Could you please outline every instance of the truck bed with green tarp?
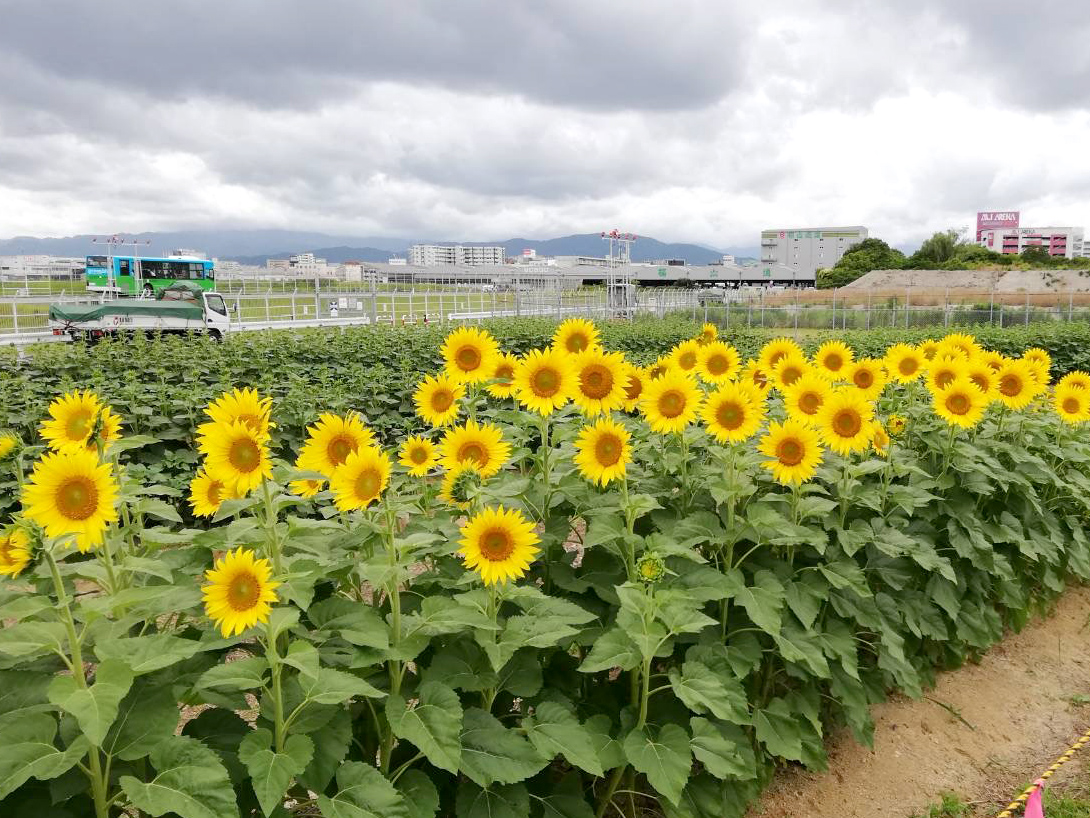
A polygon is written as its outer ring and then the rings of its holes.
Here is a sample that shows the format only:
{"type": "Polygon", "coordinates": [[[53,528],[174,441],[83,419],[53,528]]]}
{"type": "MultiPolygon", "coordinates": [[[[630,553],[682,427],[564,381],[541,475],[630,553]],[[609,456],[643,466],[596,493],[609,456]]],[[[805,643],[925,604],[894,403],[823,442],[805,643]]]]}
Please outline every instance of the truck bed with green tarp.
{"type": "Polygon", "coordinates": [[[73,324],[106,321],[115,316],[144,317],[204,322],[204,314],[200,302],[172,301],[137,301],[120,300],[97,304],[56,304],[49,306],[49,320],[73,324]]]}

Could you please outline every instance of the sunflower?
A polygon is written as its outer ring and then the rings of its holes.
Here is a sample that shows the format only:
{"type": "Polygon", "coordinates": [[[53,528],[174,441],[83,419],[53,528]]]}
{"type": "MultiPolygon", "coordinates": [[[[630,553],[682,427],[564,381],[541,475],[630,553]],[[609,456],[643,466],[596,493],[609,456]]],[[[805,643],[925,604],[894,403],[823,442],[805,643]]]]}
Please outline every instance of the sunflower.
{"type": "Polygon", "coordinates": [[[1065,423],[1075,425],[1090,420],[1090,391],[1082,387],[1068,384],[1063,386],[1057,386],[1054,393],[1053,400],[1055,411],[1065,423]]]}
{"type": "Polygon", "coordinates": [[[646,369],[649,380],[655,380],[669,372],[673,367],[671,362],[668,356],[660,356],[657,360],[646,369]]]}
{"type": "Polygon", "coordinates": [[[26,533],[17,527],[4,532],[0,532],[0,574],[15,578],[24,570],[29,563],[31,558],[29,539],[26,533]]]}
{"type": "Polygon", "coordinates": [[[572,365],[576,374],[573,400],[583,414],[591,417],[623,407],[626,400],[627,373],[626,364],[622,353],[606,353],[598,347],[571,357],[572,365]]]}
{"type": "Polygon", "coordinates": [[[405,440],[401,448],[399,463],[407,468],[410,476],[419,477],[426,475],[432,468],[436,466],[439,460],[435,443],[426,437],[420,436],[411,436],[405,440]]]}
{"type": "Polygon", "coordinates": [[[1057,389],[1068,386],[1079,387],[1090,390],[1090,374],[1079,370],[1074,370],[1063,376],[1058,382],[1056,386],[1057,389]]]}
{"type": "Polygon", "coordinates": [[[915,347],[901,342],[888,348],[884,360],[888,373],[892,378],[901,383],[909,383],[917,380],[924,370],[926,360],[921,352],[915,347]]]}
{"type": "Polygon", "coordinates": [[[353,413],[343,417],[332,413],[323,413],[315,424],[307,429],[308,437],[300,451],[297,461],[297,469],[316,472],[331,477],[346,461],[348,456],[362,447],[374,444],[374,434],[368,430],[359,416],[353,413]]]}
{"type": "Polygon", "coordinates": [[[536,547],[540,540],[534,529],[534,525],[521,511],[509,509],[488,507],[484,509],[467,521],[460,529],[462,536],[459,553],[463,556],[466,568],[477,570],[486,586],[517,579],[525,574],[531,562],[540,550],[536,547]]]}
{"type": "Polygon", "coordinates": [[[494,360],[499,354],[498,344],[489,332],[475,327],[461,327],[450,333],[445,340],[440,350],[445,363],[445,370],[449,377],[456,381],[466,383],[479,383],[488,379],[492,376],[494,360]]]}
{"type": "Polygon", "coordinates": [[[918,346],[920,353],[926,361],[930,361],[934,359],[939,349],[939,343],[933,339],[924,339],[918,346]]]}
{"type": "MultiPolygon", "coordinates": [[[[1050,371],[1051,363],[1036,355],[1031,356],[1023,355],[1022,359],[1027,365],[1038,387],[1044,388],[1048,386],[1051,374],[1050,371]]],[[[1036,350],[1040,353],[1046,356],[1048,355],[1042,350],[1036,350]]],[[[1034,351],[1027,349],[1027,353],[1034,351]]]]}
{"type": "Polygon", "coordinates": [[[965,369],[965,374],[982,392],[989,403],[996,398],[998,382],[997,371],[990,366],[986,359],[981,356],[977,356],[969,361],[965,369]]]}
{"type": "Polygon", "coordinates": [[[758,362],[760,369],[766,372],[772,372],[781,358],[791,355],[803,357],[803,351],[795,341],[785,337],[781,337],[772,340],[765,344],[759,355],[758,362]]]}
{"type": "Polygon", "coordinates": [[[335,503],[340,510],[345,512],[367,507],[370,503],[378,499],[388,483],[391,469],[391,463],[386,453],[374,446],[364,446],[348,456],[344,464],[330,479],[330,487],[334,494],[335,503]]]}
{"type": "Polygon", "coordinates": [[[105,447],[121,439],[121,418],[108,406],[104,406],[99,416],[96,431],[89,436],[86,444],[88,449],[97,450],[99,442],[105,447]]]}
{"type": "Polygon", "coordinates": [[[593,323],[581,318],[572,318],[561,323],[554,334],[552,342],[552,349],[571,354],[576,354],[590,350],[600,345],[599,332],[593,323]]]}
{"type": "Polygon", "coordinates": [[[107,525],[118,520],[115,505],[119,489],[110,465],[100,463],[95,453],[82,448],[47,454],[36,464],[28,482],[24,485],[22,500],[25,517],[43,527],[49,537],[74,535],[79,549],[84,552],[101,543],[107,525]]]}
{"type": "Polygon", "coordinates": [[[441,427],[451,424],[456,420],[459,412],[460,400],[464,397],[465,391],[463,384],[441,373],[436,376],[427,376],[418,385],[414,395],[417,415],[432,426],[441,427]]]}
{"type": "Polygon", "coordinates": [[[1010,360],[998,371],[998,392],[997,397],[1008,409],[1019,410],[1030,404],[1036,395],[1038,388],[1030,367],[1024,360],[1010,360]]]}
{"type": "MultiPolygon", "coordinates": [[[[214,424],[199,444],[206,457],[206,470],[209,476],[220,481],[236,496],[243,497],[260,484],[264,478],[271,478],[272,472],[266,438],[241,421],[237,421],[232,425],[214,424]]],[[[300,458],[301,463],[306,452],[306,446],[300,458]]],[[[313,468],[309,463],[306,468],[313,468]]]]}
{"type": "Polygon", "coordinates": [[[307,478],[290,481],[289,485],[289,490],[295,495],[304,499],[311,499],[324,489],[326,482],[324,479],[312,479],[307,478]]]}
{"type": "Polygon", "coordinates": [[[818,414],[818,426],[823,442],[834,451],[842,455],[863,451],[869,446],[873,430],[873,408],[871,403],[855,389],[839,389],[830,394],[818,414]]]}
{"type": "Polygon", "coordinates": [[[695,374],[700,346],[695,340],[687,340],[676,345],[670,352],[670,359],[672,366],[686,373],[691,373],[695,374]]]}
{"type": "Polygon", "coordinates": [[[85,448],[88,440],[95,428],[96,422],[103,405],[97,395],[88,391],[75,390],[54,400],[47,409],[51,418],[41,423],[40,432],[42,437],[53,450],[60,451],[72,448],[85,448]]]}
{"type": "Polygon", "coordinates": [[[716,325],[711,323],[704,323],[702,327],[701,334],[695,339],[699,345],[704,345],[709,344],[717,340],[718,336],[718,329],[716,325]]]}
{"type": "Polygon", "coordinates": [[[992,370],[997,372],[1002,367],[1006,360],[1005,356],[998,352],[991,350],[982,350],[976,357],[986,363],[992,370]]]}
{"type": "Polygon", "coordinates": [[[480,425],[471,420],[464,425],[448,430],[444,435],[440,445],[442,464],[446,469],[452,469],[461,464],[469,462],[473,463],[483,478],[489,478],[497,473],[509,457],[511,450],[510,444],[503,440],[502,432],[498,427],[487,423],[480,425]]]}
{"type": "Polygon", "coordinates": [[[847,368],[847,381],[869,400],[875,400],[881,393],[888,381],[888,377],[882,362],[876,359],[867,358],[856,361],[847,368]]]}
{"type": "Polygon", "coordinates": [[[1052,362],[1050,354],[1046,351],[1038,347],[1032,347],[1027,349],[1023,352],[1022,359],[1049,372],[1051,370],[1052,362]]]}
{"type": "Polygon", "coordinates": [[[886,429],[891,436],[896,438],[903,434],[907,426],[907,420],[902,416],[894,414],[889,416],[886,423],[886,429]]]}
{"type": "Polygon", "coordinates": [[[818,414],[827,397],[831,394],[832,388],[828,380],[815,371],[808,371],[801,376],[790,386],[784,389],[784,405],[789,417],[812,426],[816,423],[818,414]]]}
{"type": "MultiPolygon", "coordinates": [[[[230,425],[240,420],[253,430],[268,438],[271,425],[270,421],[272,401],[269,397],[263,397],[253,388],[236,389],[226,392],[219,398],[209,404],[205,411],[213,423],[230,425]]],[[[203,436],[205,428],[212,424],[202,424],[197,433],[203,436]]]]}
{"type": "Polygon", "coordinates": [[[271,611],[271,603],[277,601],[276,589],[281,583],[271,580],[271,567],[268,560],[254,557],[254,552],[241,548],[225,553],[206,574],[208,584],[202,589],[206,612],[225,637],[237,635],[258,624],[267,622],[271,611]]]}
{"type": "Polygon", "coordinates": [[[985,393],[966,375],[960,375],[943,388],[932,391],[933,407],[936,415],[955,427],[968,428],[975,426],[981,419],[988,403],[985,393]]]}
{"type": "Polygon", "coordinates": [[[888,451],[890,443],[890,437],[884,428],[876,421],[873,427],[872,446],[875,452],[884,457],[888,451]]]}
{"type": "Polygon", "coordinates": [[[817,433],[808,426],[792,419],[788,419],[782,423],[772,422],[768,431],[760,440],[759,451],[772,459],[762,463],[772,474],[777,481],[786,485],[802,483],[811,478],[822,458],[822,449],[817,433]]]}
{"type": "Polygon", "coordinates": [[[698,353],[697,373],[701,379],[708,383],[721,384],[734,379],[740,370],[740,356],[734,347],[720,341],[711,341],[702,346],[698,353]]]}
{"type": "Polygon", "coordinates": [[[702,393],[692,378],[680,371],[672,371],[653,381],[646,386],[640,402],[640,408],[652,430],[659,433],[680,432],[695,418],[702,398],[702,393]]]}
{"type": "Polygon", "coordinates": [[[486,389],[493,397],[504,398],[512,397],[515,393],[514,375],[518,362],[518,357],[509,353],[499,353],[494,359],[492,369],[486,389]]]}
{"type": "Polygon", "coordinates": [[[576,381],[577,377],[570,354],[556,349],[530,351],[520,362],[515,373],[516,397],[520,403],[528,409],[544,416],[564,406],[573,395],[577,387],[576,381]]]}
{"type": "Polygon", "coordinates": [[[926,376],[926,385],[930,391],[941,389],[958,377],[965,375],[967,360],[958,357],[942,356],[937,355],[929,364],[926,376]]]}
{"type": "Polygon", "coordinates": [[[958,353],[959,357],[969,359],[977,355],[981,349],[977,341],[972,335],[961,333],[951,333],[944,337],[939,343],[939,350],[937,354],[941,356],[948,350],[958,353]]]}
{"type": "Polygon", "coordinates": [[[630,434],[624,427],[606,417],[582,429],[575,443],[576,452],[574,460],[582,475],[588,480],[604,486],[613,480],[625,475],[627,465],[632,459],[631,448],[629,444],[630,434]]]}
{"type": "Polygon", "coordinates": [[[474,464],[466,462],[446,471],[443,478],[439,494],[439,498],[449,505],[462,510],[470,509],[472,499],[483,484],[483,479],[474,464]]]}
{"type": "Polygon", "coordinates": [[[728,382],[707,396],[701,408],[701,417],[709,433],[720,443],[728,442],[733,443],[745,440],[752,436],[760,426],[764,416],[763,402],[755,398],[754,391],[750,387],[728,382]]]}
{"type": "Polygon", "coordinates": [[[12,433],[6,432],[0,435],[0,461],[4,460],[16,450],[21,443],[21,439],[12,433]]]}
{"type": "Polygon", "coordinates": [[[740,383],[748,383],[758,390],[762,396],[766,396],[771,388],[771,370],[765,368],[756,360],[750,360],[743,369],[738,379],[740,383]]]}
{"type": "Polygon", "coordinates": [[[816,367],[832,380],[844,380],[847,373],[847,368],[853,363],[854,355],[851,349],[840,340],[830,340],[822,344],[815,353],[813,361],[816,367]]]}
{"type": "Polygon", "coordinates": [[[782,391],[794,383],[813,368],[803,355],[788,354],[780,358],[773,371],[773,383],[782,391]]]}
{"type": "Polygon", "coordinates": [[[232,494],[222,481],[209,476],[205,470],[201,469],[190,483],[190,496],[189,501],[195,516],[210,517],[216,514],[224,500],[232,498],[232,494]]]}
{"type": "Polygon", "coordinates": [[[628,377],[628,383],[624,390],[625,394],[625,399],[624,410],[630,412],[636,409],[646,383],[650,379],[645,369],[631,364],[626,364],[626,373],[628,377]]]}

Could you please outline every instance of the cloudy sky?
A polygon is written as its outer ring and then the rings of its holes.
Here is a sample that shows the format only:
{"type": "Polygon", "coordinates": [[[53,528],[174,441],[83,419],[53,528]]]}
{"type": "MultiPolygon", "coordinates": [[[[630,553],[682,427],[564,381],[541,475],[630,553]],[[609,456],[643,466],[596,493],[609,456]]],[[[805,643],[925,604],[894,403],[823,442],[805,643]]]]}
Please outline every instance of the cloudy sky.
{"type": "Polygon", "coordinates": [[[356,236],[379,235],[477,240],[523,236],[537,238],[616,227],[668,240],[701,242],[717,247],[755,245],[762,227],[860,223],[895,244],[910,245],[937,229],[969,225],[977,209],[1021,209],[1024,224],[1090,225],[1090,18],[1083,0],[1008,0],[821,1],[613,0],[389,0],[176,0],[167,4],[116,0],[0,0],[0,237],[205,227],[278,227],[356,236]]]}

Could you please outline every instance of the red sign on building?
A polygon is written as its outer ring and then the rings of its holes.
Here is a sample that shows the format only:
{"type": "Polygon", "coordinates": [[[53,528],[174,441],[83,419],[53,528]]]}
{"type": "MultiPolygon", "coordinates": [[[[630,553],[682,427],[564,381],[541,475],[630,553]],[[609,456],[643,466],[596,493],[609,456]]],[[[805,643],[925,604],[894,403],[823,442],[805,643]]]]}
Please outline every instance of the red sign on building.
{"type": "Polygon", "coordinates": [[[983,231],[994,229],[1011,228],[1018,228],[1020,221],[1020,213],[1016,211],[986,211],[977,213],[977,240],[979,241],[983,231]]]}

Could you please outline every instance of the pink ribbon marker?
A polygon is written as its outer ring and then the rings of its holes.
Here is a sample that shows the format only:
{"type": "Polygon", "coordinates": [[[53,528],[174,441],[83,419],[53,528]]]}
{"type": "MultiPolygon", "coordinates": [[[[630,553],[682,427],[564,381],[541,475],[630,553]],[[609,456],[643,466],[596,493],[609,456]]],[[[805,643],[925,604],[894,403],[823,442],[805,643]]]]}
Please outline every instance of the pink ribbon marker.
{"type": "Polygon", "coordinates": [[[1038,779],[1034,784],[1035,787],[1027,801],[1024,813],[1024,818],[1045,818],[1042,801],[1042,795],[1044,783],[1044,779],[1038,779]]]}

